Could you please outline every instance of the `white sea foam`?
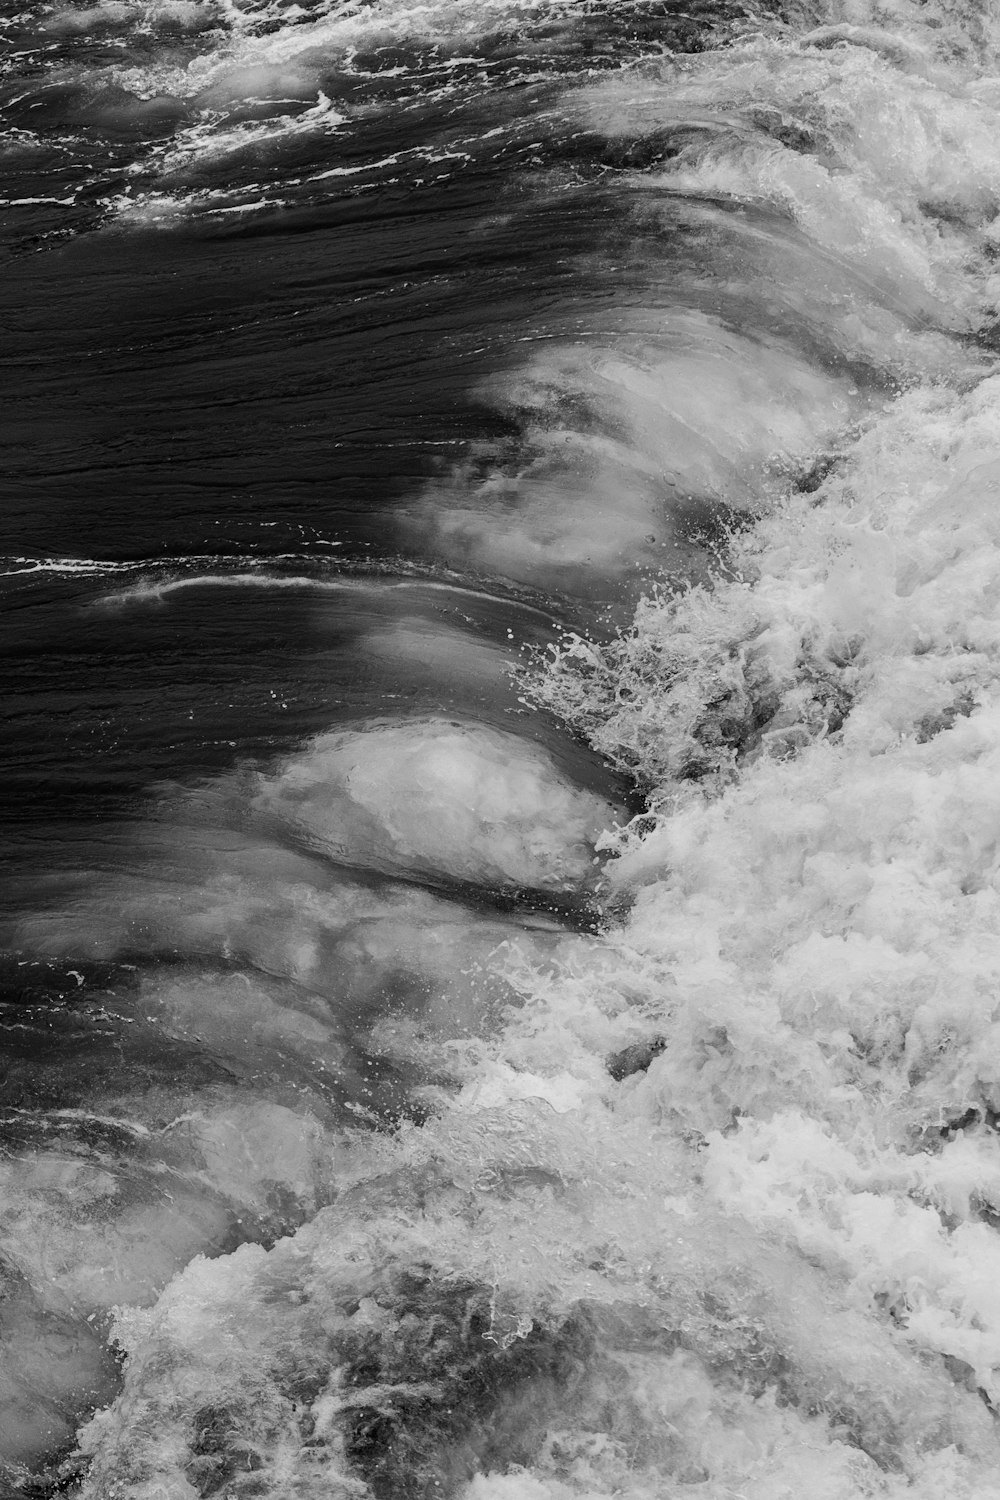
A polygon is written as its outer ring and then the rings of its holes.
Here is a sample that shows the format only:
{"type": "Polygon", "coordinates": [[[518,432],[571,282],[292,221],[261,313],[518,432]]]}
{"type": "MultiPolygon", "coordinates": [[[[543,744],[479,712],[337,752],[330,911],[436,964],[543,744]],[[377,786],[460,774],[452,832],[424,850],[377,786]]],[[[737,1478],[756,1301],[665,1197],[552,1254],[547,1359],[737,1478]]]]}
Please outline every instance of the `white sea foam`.
{"type": "Polygon", "coordinates": [[[665,188],[688,195],[768,202],[786,211],[818,244],[856,266],[876,292],[901,297],[913,314],[948,328],[980,312],[975,296],[982,286],[969,276],[970,239],[995,216],[999,174],[994,149],[995,112],[965,80],[949,73],[946,86],[900,71],[863,46],[818,47],[807,42],[795,51],[780,43],[752,43],[736,53],[708,54],[704,63],[678,71],[666,69],[659,88],[628,93],[619,81],[590,95],[595,118],[614,132],[654,127],[667,99],[665,124],[683,116],[686,109],[742,120],[747,110],[766,133],[720,133],[681,152],[660,181],[665,188]],[[808,152],[782,144],[781,134],[795,127],[815,143],[808,152]]]}
{"type": "Polygon", "coordinates": [[[670,240],[679,225],[699,227],[701,255],[691,264],[643,259],[648,304],[597,314],[580,339],[554,325],[530,361],[491,383],[483,396],[524,423],[527,449],[515,463],[478,458],[429,491],[406,525],[439,555],[482,569],[587,592],[595,576],[614,580],[651,566],[690,575],[694,550],[684,542],[694,503],[753,509],[780,484],[789,466],[844,437],[890,385],[928,377],[960,379],[989,366],[953,337],[976,328],[1000,298],[993,262],[1000,180],[995,148],[997,105],[978,77],[937,63],[901,69],[849,29],[815,34],[800,43],[774,36],[600,80],[574,97],[584,122],[615,139],[677,134],[678,148],[666,167],[635,174],[636,230],[648,244],[652,219],[670,240]]]}
{"type": "Polygon", "coordinates": [[[408,532],[427,539],[437,554],[488,573],[587,592],[590,579],[608,580],[634,571],[637,565],[682,569],[690,560],[682,523],[693,504],[741,510],[756,503],[770,473],[780,475],[847,422],[864,405],[852,380],[818,371],[773,337],[743,335],[696,311],[625,315],[613,339],[544,344],[530,364],[492,382],[483,396],[525,421],[525,452],[514,469],[498,466],[476,485],[467,466],[456,469],[447,488],[432,488],[404,525],[408,532]],[[585,423],[571,424],[560,414],[568,404],[586,411],[585,423]],[[729,414],[723,429],[717,420],[720,408],[729,414]]]}
{"type": "MultiPolygon", "coordinates": [[[[292,576],[274,571],[278,564],[292,562],[315,564],[315,558],[294,553],[272,554],[259,559],[212,555],[190,555],[173,559],[145,558],[115,560],[95,558],[12,555],[0,556],[0,576],[62,575],[87,577],[140,575],[140,582],[113,597],[123,599],[150,596],[188,586],[210,585],[279,587],[289,584],[294,587],[322,587],[328,580],[313,575],[292,576]]],[[[339,543],[324,541],[322,545],[335,548],[339,543]]]]}
{"type": "Polygon", "coordinates": [[[55,558],[12,555],[0,558],[0,575],[13,576],[49,573],[88,576],[133,571],[138,565],[127,561],[110,561],[81,558],[55,558]]]}
{"type": "MultiPolygon", "coordinates": [[[[106,30],[144,35],[168,22],[200,48],[193,57],[177,48],[168,32],[155,54],[116,64],[63,69],[60,78],[112,90],[115,121],[132,116],[141,124],[151,100],[171,105],[177,114],[177,128],[168,141],[144,152],[130,170],[135,183],[107,205],[117,221],[171,225],[192,214],[245,213],[282,206],[281,184],[290,185],[288,174],[277,172],[270,192],[245,193],[229,184],[213,190],[190,184],[208,167],[256,160],[264,150],[280,152],[285,142],[334,136],[347,116],[324,91],[331,75],[365,69],[360,59],[366,51],[403,45],[436,50],[440,89],[448,92],[450,71],[469,65],[463,48],[498,32],[515,33],[575,16],[580,0],[491,0],[475,6],[448,0],[416,5],[407,0],[333,0],[308,8],[224,3],[196,5],[184,0],[109,0],[88,10],[55,9],[45,27],[56,35],[106,30]]],[[[309,182],[333,181],[369,170],[352,162],[311,174],[309,182]]],[[[435,159],[434,145],[414,147],[416,167],[435,159]]],[[[375,69],[380,80],[407,69],[375,69]]]]}
{"type": "MultiPolygon", "coordinates": [[[[364,1100],[365,1086],[356,1071],[358,1050],[368,1048],[375,1028],[381,1054],[405,1057],[407,1048],[485,1034],[517,995],[497,955],[524,949],[524,960],[545,969],[560,932],[542,917],[526,922],[481,915],[410,885],[373,888],[265,838],[225,832],[219,825],[246,817],[246,790],[224,782],[209,796],[167,801],[160,830],[143,829],[143,851],[122,851],[132,870],[127,880],[96,876],[86,881],[68,911],[24,914],[4,936],[16,945],[55,956],[84,952],[95,959],[187,953],[213,965],[235,962],[274,977],[273,982],[188,968],[156,985],[146,980],[139,1011],[159,1029],[185,1041],[201,1042],[239,1074],[318,1089],[329,1102],[364,1100]]],[[[355,851],[361,863],[371,856],[364,845],[355,851]]]]}
{"type": "Polygon", "coordinates": [[[121,605],[149,602],[161,602],[170,595],[192,589],[247,588],[267,590],[328,591],[350,591],[365,587],[354,579],[322,578],[305,574],[287,574],[270,571],[276,559],[267,558],[258,571],[194,572],[186,576],[164,576],[149,578],[106,597],[103,602],[121,605]]]}
{"type": "Polygon", "coordinates": [[[225,6],[202,0],[104,0],[99,5],[77,8],[53,6],[43,22],[43,30],[57,35],[78,34],[87,36],[107,30],[133,29],[148,32],[155,24],[170,23],[180,29],[200,29],[220,19],[225,6]]]}
{"type": "MultiPolygon", "coordinates": [[[[709,401],[687,350],[686,426],[743,474],[761,514],[730,547],[731,572],[712,589],[650,596],[618,642],[566,641],[535,692],[648,788],[651,813],[605,840],[625,913],[597,939],[567,934],[477,950],[494,1007],[435,1010],[436,1039],[452,1070],[427,1121],[357,1146],[336,1201],[278,1244],[187,1265],[151,1306],[122,1307],[114,1326],[128,1358],[123,1395],[82,1431],[87,1500],[180,1500],[244,1477],[262,1494],[363,1495],[400,1473],[469,1500],[646,1500],[679,1493],[751,1500],[994,1500],[1000,1457],[995,1412],[1000,1402],[1000,1045],[1000,511],[1000,376],[950,338],[980,321],[993,299],[995,89],[975,68],[996,66],[988,15],[960,35],[960,13],[897,3],[881,13],[905,33],[899,50],[867,30],[815,33],[805,50],[773,38],[595,88],[581,107],[609,107],[633,86],[647,114],[674,84],[704,108],[777,110],[777,126],[813,129],[820,146],[793,151],[759,126],[685,151],[663,175],[663,189],[779,207],[804,235],[831,239],[864,294],[822,305],[840,351],[874,361],[868,318],[899,331],[881,368],[907,372],[911,387],[883,406],[850,398],[865,430],[840,432],[838,461],[805,493],[786,494],[769,466],[772,420],[741,340],[727,344],[740,394],[718,439],[695,419],[709,401]],[[920,318],[933,322],[934,380],[919,385],[920,318]]],[[[540,883],[539,871],[580,879],[596,815],[524,748],[469,727],[425,722],[330,735],[251,787],[257,815],[332,853],[467,879],[540,883]]],[[[463,969],[474,935],[425,894],[395,910],[356,887],[323,887],[313,860],[257,844],[223,852],[200,882],[178,841],[187,898],[162,900],[158,941],[244,946],[257,967],[314,989],[334,982],[350,944],[431,970],[436,921],[464,935],[441,955],[439,975],[463,969]]],[[[279,1026],[290,1053],[321,1046],[314,1012],[255,994],[241,1030],[234,982],[212,1032],[224,1055],[250,1060],[279,1026]]],[[[820,377],[792,350],[772,423],[789,458],[820,439],[820,377]]],[[[615,346],[619,409],[655,444],[657,392],[615,346]]],[[[178,1036],[195,1024],[196,1000],[168,984],[155,1002],[178,1036]]],[[[869,28],[876,18],[861,4],[838,7],[830,25],[869,28]]],[[[713,451],[676,443],[704,476],[713,451]]],[[[574,351],[546,369],[594,369],[574,351]]]]}
{"type": "Polygon", "coordinates": [[[260,815],[282,820],[308,845],[352,864],[436,874],[491,886],[578,889],[595,875],[594,840],[615,812],[606,801],[572,786],[560,775],[549,753],[515,735],[456,722],[434,719],[392,722],[322,736],[276,775],[261,778],[253,804],[260,815]]]}

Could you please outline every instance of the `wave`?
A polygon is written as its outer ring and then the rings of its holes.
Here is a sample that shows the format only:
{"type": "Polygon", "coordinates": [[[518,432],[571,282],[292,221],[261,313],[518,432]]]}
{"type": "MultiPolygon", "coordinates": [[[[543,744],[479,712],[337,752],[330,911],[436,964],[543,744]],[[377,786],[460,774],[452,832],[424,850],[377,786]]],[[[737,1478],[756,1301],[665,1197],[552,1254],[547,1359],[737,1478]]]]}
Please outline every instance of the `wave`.
{"type": "MultiPolygon", "coordinates": [[[[818,10],[695,56],[659,55],[567,88],[559,110],[595,143],[626,212],[585,268],[604,297],[574,333],[567,310],[545,308],[483,391],[520,437],[481,445],[413,500],[397,525],[434,565],[498,575],[538,591],[642,593],[630,624],[558,641],[523,678],[525,720],[498,732],[413,703],[162,798],[129,858],[18,915],[10,943],[56,961],[134,964],[130,991],[81,965],[78,1008],[58,1013],[85,1064],[24,1073],[24,1099],[78,1128],[71,1151],[28,1140],[6,1183],[18,1209],[1,1266],[17,1351],[44,1348],[56,1318],[75,1360],[42,1359],[48,1430],[40,1436],[18,1376],[7,1464],[19,1481],[91,1414],[56,1481],[89,1500],[223,1494],[532,1500],[669,1495],[989,1500],[1000,1463],[1000,1176],[997,988],[1000,969],[999,377],[995,360],[998,48],[992,11],[900,4],[890,34],[861,6],[818,10]],[[643,790],[638,817],[581,788],[531,741],[527,711],[541,705],[643,790]],[[522,897],[552,892],[591,899],[587,924],[539,914],[522,897]],[[144,1145],[116,1148],[99,1132],[119,1118],[144,1145]],[[722,515],[697,575],[692,536],[722,515]],[[125,1357],[119,1380],[96,1326],[125,1357]]],[[[193,586],[317,587],[292,558],[234,574],[200,558],[190,576],[128,579],[122,598],[135,603],[193,586]]],[[[318,27],[386,24],[405,34],[409,10],[294,20],[251,46],[300,60],[318,27]]],[[[400,633],[371,631],[358,657],[424,649],[405,619],[400,633]]],[[[358,586],[438,590],[456,610],[475,597],[434,575],[358,586]]],[[[469,618],[467,668],[473,677],[497,645],[469,618]]],[[[100,564],[21,561],[29,572],[102,571],[100,564]]]]}
{"type": "MultiPolygon", "coordinates": [[[[0,577],[32,579],[59,578],[96,578],[142,575],[136,583],[100,596],[102,604],[149,602],[187,588],[251,587],[264,589],[335,590],[453,594],[503,605],[515,601],[519,610],[552,617],[552,604],[534,603],[527,591],[498,579],[493,589],[478,586],[466,577],[402,557],[390,558],[377,563],[336,562],[320,553],[275,553],[253,558],[245,555],[187,556],[173,558],[109,559],[16,555],[0,556],[0,577]],[[298,566],[311,571],[283,571],[298,566]]],[[[332,550],[342,546],[342,542],[317,539],[314,546],[332,550]]]]}
{"type": "Polygon", "coordinates": [[[12,24],[12,81],[8,102],[15,126],[40,131],[39,171],[29,182],[67,181],[71,193],[25,194],[19,202],[74,206],[78,215],[56,217],[50,233],[123,224],[169,226],[311,206],[399,181],[445,180],[504,150],[514,159],[537,147],[540,98],[527,99],[533,83],[541,93],[561,75],[617,65],[629,50],[641,55],[648,37],[668,37],[683,50],[699,45],[700,32],[743,14],[741,4],[719,4],[707,17],[674,16],[657,1],[497,0],[474,6],[452,0],[415,5],[406,0],[340,0],[304,5],[110,1],[90,8],[27,7],[12,24]],[[402,152],[369,152],[364,131],[374,122],[394,128],[407,116],[402,152]],[[72,168],[59,160],[59,150],[72,142],[72,168]],[[452,141],[455,109],[466,118],[452,141]],[[498,107],[484,119],[484,92],[498,107]]]}

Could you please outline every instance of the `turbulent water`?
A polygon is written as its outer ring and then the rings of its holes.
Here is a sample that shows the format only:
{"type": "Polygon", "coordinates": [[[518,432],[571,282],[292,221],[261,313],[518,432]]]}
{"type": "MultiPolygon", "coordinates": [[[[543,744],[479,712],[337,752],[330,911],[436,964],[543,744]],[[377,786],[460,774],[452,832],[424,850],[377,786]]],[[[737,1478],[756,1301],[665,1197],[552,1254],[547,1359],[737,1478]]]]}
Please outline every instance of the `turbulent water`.
{"type": "Polygon", "coordinates": [[[863,1500],[994,1500],[1000,1489],[1000,19],[995,0],[809,0],[784,6],[644,0],[15,0],[0,19],[4,694],[0,944],[0,1493],[4,1500],[321,1500],[863,1500]]]}

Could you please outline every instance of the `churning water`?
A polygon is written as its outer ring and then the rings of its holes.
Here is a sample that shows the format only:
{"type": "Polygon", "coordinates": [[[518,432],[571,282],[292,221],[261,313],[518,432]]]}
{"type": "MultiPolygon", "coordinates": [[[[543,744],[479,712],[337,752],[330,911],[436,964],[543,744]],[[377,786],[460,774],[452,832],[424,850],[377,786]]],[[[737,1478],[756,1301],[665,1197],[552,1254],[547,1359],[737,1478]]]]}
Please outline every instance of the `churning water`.
{"type": "Polygon", "coordinates": [[[786,5],[624,0],[27,0],[4,7],[2,97],[4,766],[0,938],[0,1492],[6,1500],[250,1500],[996,1500],[1000,1477],[1000,18],[995,0],[792,0],[786,5]]]}

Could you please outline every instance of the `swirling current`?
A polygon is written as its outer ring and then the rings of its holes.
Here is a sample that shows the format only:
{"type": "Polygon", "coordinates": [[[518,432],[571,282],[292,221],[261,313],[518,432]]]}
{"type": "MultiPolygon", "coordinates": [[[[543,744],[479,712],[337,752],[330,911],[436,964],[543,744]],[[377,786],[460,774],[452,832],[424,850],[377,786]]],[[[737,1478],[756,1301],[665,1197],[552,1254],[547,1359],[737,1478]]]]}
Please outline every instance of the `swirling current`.
{"type": "Polygon", "coordinates": [[[5,1500],[996,1500],[1000,1475],[1000,13],[992,0],[451,0],[13,0],[0,15],[0,315],[4,750],[0,797],[0,1496],[5,1500]]]}

